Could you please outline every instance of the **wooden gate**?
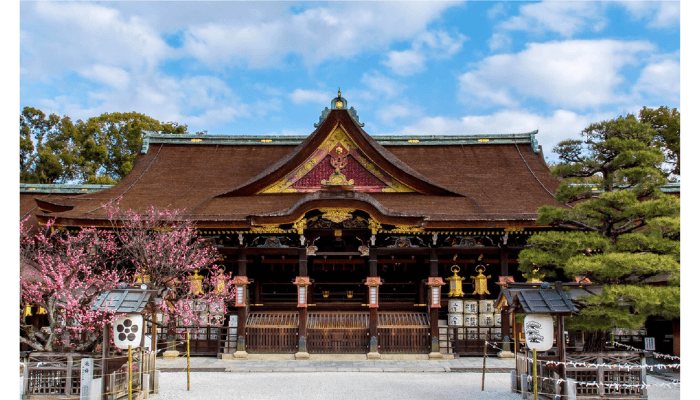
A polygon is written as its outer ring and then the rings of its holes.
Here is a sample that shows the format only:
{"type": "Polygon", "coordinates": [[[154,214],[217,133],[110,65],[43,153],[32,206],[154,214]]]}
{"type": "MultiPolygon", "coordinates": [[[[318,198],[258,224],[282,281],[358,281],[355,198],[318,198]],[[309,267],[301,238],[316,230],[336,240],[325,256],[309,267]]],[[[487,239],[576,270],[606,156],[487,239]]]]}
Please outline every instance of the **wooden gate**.
{"type": "Polygon", "coordinates": [[[369,350],[369,313],[363,312],[310,312],[308,315],[307,326],[307,345],[309,353],[367,353],[369,350]]]}
{"type": "Polygon", "coordinates": [[[298,312],[251,312],[246,321],[246,350],[251,353],[296,353],[298,350],[298,337],[299,319],[298,312]]]}
{"type": "Polygon", "coordinates": [[[380,353],[418,353],[423,354],[430,352],[430,332],[429,319],[427,313],[405,312],[378,312],[378,344],[380,353]]]}

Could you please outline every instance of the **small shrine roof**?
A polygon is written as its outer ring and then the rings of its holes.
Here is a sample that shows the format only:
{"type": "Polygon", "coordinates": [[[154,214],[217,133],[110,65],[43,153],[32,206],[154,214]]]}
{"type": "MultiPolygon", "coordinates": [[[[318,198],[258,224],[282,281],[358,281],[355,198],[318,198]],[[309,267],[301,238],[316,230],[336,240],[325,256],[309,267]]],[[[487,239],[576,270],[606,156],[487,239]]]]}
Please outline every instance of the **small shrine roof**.
{"type": "Polygon", "coordinates": [[[144,310],[151,298],[155,296],[155,291],[151,290],[145,290],[137,288],[129,288],[125,289],[115,289],[99,295],[92,307],[93,310],[101,309],[105,307],[110,311],[114,311],[120,313],[140,313],[144,310]]]}
{"type": "Polygon", "coordinates": [[[499,297],[496,301],[497,308],[502,308],[504,299],[514,312],[530,314],[538,313],[551,314],[569,314],[577,312],[578,310],[562,287],[561,283],[557,281],[556,288],[551,288],[548,283],[544,283],[540,288],[503,288],[499,297]]]}

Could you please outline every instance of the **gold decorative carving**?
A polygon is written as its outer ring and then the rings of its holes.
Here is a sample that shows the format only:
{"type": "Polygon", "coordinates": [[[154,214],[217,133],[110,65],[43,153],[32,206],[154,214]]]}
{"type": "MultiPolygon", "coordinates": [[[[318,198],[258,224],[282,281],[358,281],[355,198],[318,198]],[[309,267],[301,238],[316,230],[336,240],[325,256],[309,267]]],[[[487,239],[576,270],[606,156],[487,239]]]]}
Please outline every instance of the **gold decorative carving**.
{"type": "Polygon", "coordinates": [[[330,221],[335,223],[339,223],[352,218],[352,213],[355,209],[343,208],[322,208],[318,210],[323,213],[322,218],[330,221]]]}
{"type": "Polygon", "coordinates": [[[398,225],[393,229],[385,232],[388,232],[386,233],[403,234],[416,234],[425,233],[425,229],[421,227],[414,227],[407,225],[398,225]]]}
{"type": "Polygon", "coordinates": [[[368,222],[368,226],[370,229],[373,235],[376,235],[381,228],[381,224],[379,222],[372,218],[370,218],[368,222]]]}
{"type": "Polygon", "coordinates": [[[293,224],[293,228],[296,230],[299,235],[302,235],[304,231],[304,230],[307,226],[307,224],[306,219],[302,218],[293,224]]]}
{"type": "Polygon", "coordinates": [[[287,233],[287,231],[283,229],[279,228],[279,225],[265,225],[261,226],[252,227],[249,233],[257,233],[255,234],[264,233],[287,233]]]}
{"type": "Polygon", "coordinates": [[[350,186],[354,185],[354,180],[352,179],[348,181],[345,175],[343,174],[336,167],[336,171],[330,175],[328,180],[321,180],[321,185],[332,186],[350,186]]]}

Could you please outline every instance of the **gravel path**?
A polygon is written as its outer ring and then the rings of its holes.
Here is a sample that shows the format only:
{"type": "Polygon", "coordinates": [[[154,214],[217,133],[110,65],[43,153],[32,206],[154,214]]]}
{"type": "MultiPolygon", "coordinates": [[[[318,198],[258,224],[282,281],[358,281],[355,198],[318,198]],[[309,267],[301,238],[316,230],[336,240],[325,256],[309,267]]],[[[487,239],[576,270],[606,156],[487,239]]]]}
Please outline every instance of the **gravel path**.
{"type": "MultiPolygon", "coordinates": [[[[155,400],[196,400],[237,399],[256,400],[260,399],[319,400],[393,399],[410,400],[440,399],[471,400],[512,400],[521,399],[521,395],[510,392],[510,375],[506,373],[486,373],[485,391],[481,392],[481,373],[403,373],[339,372],[251,373],[193,372],[191,376],[191,391],[187,391],[186,373],[160,373],[160,394],[150,397],[155,400]]],[[[680,399],[680,391],[678,387],[673,388],[651,387],[649,391],[649,400],[673,400],[680,399]]],[[[667,382],[650,376],[647,382],[654,384],[667,382]]]]}

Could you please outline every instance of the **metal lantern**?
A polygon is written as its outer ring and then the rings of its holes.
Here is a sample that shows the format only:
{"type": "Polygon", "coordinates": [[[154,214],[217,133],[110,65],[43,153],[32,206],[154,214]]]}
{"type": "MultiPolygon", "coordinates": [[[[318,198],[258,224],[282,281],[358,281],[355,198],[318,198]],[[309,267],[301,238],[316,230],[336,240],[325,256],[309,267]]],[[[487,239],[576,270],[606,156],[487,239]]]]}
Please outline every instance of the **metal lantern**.
{"type": "Polygon", "coordinates": [[[249,283],[247,276],[236,276],[233,278],[233,282],[236,288],[236,302],[235,307],[246,307],[246,288],[249,283]]]}
{"type": "Polygon", "coordinates": [[[430,304],[430,308],[440,308],[441,286],[445,284],[441,277],[428,277],[428,285],[430,288],[430,298],[429,302],[430,304]]]}
{"type": "Polygon", "coordinates": [[[382,284],[380,277],[368,277],[366,280],[365,285],[367,285],[369,290],[369,302],[368,306],[371,308],[378,308],[378,286],[382,284]]]}
{"type": "Polygon", "coordinates": [[[454,275],[446,279],[449,283],[450,290],[447,297],[461,297],[466,294],[462,291],[462,281],[466,278],[458,276],[457,272],[458,273],[460,269],[458,265],[452,265],[451,270],[454,275]]]}
{"type": "Polygon", "coordinates": [[[307,307],[308,299],[308,287],[310,283],[309,277],[305,276],[297,276],[293,284],[297,285],[298,301],[297,307],[307,307]]]}

